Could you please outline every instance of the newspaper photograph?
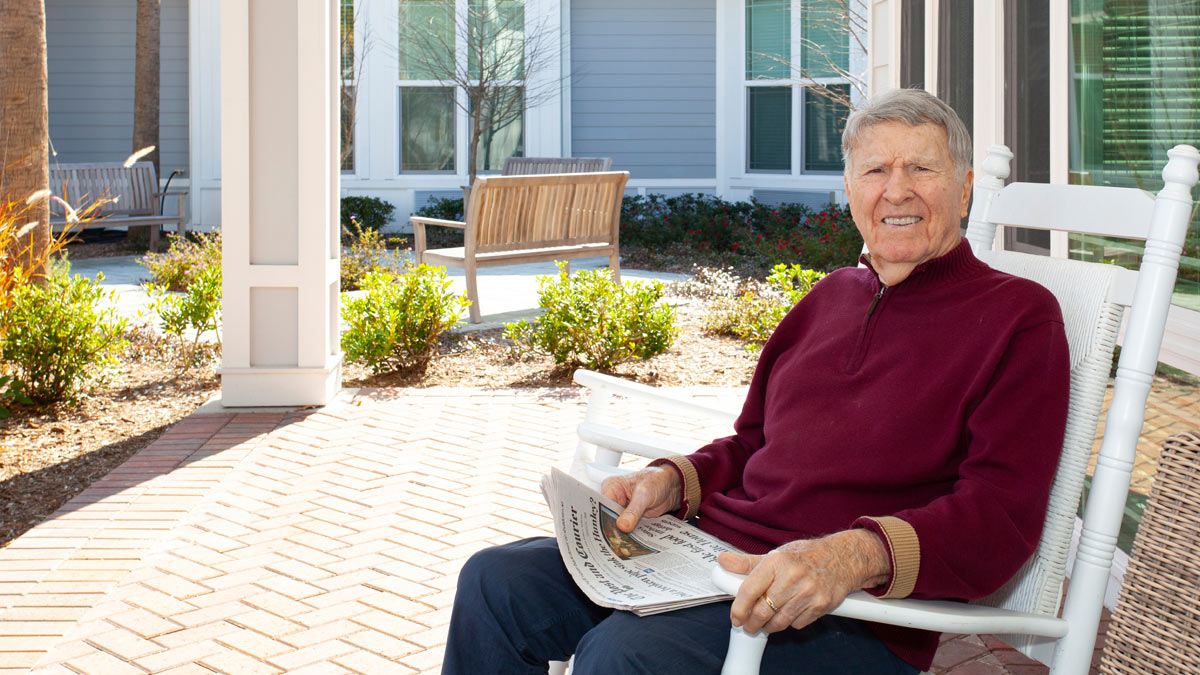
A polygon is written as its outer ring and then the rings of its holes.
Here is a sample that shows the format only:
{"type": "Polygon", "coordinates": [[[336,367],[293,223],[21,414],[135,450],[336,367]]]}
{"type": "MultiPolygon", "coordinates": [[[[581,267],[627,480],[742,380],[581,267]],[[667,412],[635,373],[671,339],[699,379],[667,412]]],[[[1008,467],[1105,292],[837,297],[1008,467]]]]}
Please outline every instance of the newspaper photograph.
{"type": "Polygon", "coordinates": [[[710,581],[710,571],[722,551],[741,552],[735,548],[671,515],[642,519],[632,533],[618,530],[616,522],[622,510],[621,506],[558,469],[553,469],[541,482],[542,491],[552,512],[557,543],[567,568],[578,586],[598,605],[628,611],[643,616],[730,599],[710,581]]]}

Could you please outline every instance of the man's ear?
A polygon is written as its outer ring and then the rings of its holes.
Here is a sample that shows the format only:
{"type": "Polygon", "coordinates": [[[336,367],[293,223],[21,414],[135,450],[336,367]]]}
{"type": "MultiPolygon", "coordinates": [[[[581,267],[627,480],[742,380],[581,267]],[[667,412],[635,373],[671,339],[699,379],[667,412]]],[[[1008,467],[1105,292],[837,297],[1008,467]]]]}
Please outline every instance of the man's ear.
{"type": "Polygon", "coordinates": [[[961,212],[960,217],[965,217],[969,215],[968,212],[973,186],[973,169],[969,169],[964,176],[965,183],[963,187],[961,203],[961,212]]]}

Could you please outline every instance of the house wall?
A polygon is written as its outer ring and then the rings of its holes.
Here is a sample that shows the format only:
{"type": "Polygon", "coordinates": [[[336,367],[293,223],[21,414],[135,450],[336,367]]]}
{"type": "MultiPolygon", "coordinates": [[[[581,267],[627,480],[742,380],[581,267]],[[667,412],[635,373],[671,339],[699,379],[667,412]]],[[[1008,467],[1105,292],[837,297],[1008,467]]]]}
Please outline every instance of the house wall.
{"type": "Polygon", "coordinates": [[[571,154],[578,157],[612,156],[614,169],[629,170],[632,182],[641,179],[705,179],[712,183],[716,174],[716,0],[572,0],[570,8],[570,86],[571,154]]]}
{"type": "MultiPolygon", "coordinates": [[[[51,160],[62,163],[123,161],[132,151],[136,25],[136,0],[46,0],[49,131],[56,157],[51,160]]],[[[188,170],[188,47],[187,0],[161,0],[160,101],[160,165],[164,180],[174,170],[188,170]]],[[[172,187],[181,185],[178,178],[172,187]]]]}

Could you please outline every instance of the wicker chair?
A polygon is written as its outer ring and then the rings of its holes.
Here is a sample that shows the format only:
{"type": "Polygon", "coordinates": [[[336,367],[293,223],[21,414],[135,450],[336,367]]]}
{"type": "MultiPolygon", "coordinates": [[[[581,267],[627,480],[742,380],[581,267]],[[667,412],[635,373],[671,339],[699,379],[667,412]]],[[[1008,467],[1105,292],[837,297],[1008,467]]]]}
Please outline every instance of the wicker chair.
{"type": "Polygon", "coordinates": [[[1200,673],[1200,433],[1192,432],[1171,437],[1165,441],[1148,503],[1136,536],[1129,565],[1125,572],[1118,602],[1106,635],[1100,669],[1104,675],[1140,675],[1148,673],[1200,673]]]}

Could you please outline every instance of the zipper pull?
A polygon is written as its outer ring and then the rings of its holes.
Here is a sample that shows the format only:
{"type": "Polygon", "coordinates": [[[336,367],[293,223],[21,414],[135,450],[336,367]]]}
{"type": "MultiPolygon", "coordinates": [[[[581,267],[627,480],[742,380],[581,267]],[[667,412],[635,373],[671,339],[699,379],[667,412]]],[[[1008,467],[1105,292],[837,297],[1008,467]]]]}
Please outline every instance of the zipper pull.
{"type": "Polygon", "coordinates": [[[873,312],[883,296],[888,287],[884,284],[881,283],[881,289],[875,294],[867,312],[867,317],[871,316],[873,312]]]}

